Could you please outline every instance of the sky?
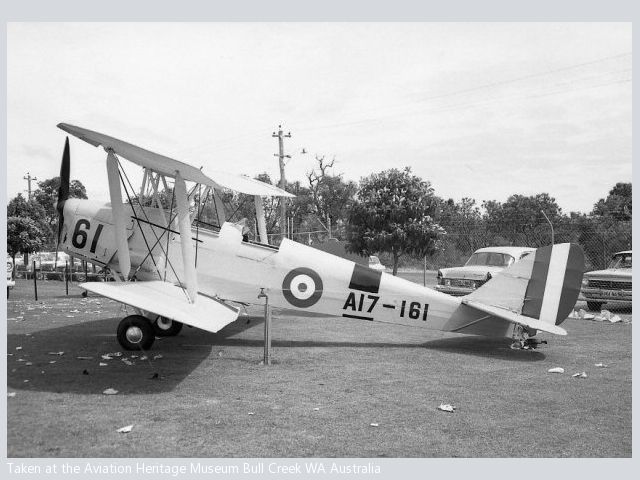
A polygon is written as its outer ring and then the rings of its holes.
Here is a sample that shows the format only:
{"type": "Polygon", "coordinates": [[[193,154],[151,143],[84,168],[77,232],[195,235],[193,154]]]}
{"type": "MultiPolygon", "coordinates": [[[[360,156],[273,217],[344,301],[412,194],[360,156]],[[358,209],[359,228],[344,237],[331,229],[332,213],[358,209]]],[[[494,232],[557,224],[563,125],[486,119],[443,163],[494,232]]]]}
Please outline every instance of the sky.
{"type": "MultiPolygon", "coordinates": [[[[306,182],[305,174],[317,165],[316,156],[335,159],[333,173],[354,181],[383,169],[410,167],[415,174],[431,182],[438,197],[504,201],[512,194],[550,193],[564,211],[588,212],[618,182],[631,182],[631,23],[9,23],[7,38],[7,199],[27,189],[26,172],[42,180],[58,175],[65,133],[55,127],[60,121],[95,130],[202,168],[205,173],[217,170],[254,175],[267,171],[275,182],[279,177],[277,139],[271,135],[280,126],[292,135],[285,142],[287,180],[306,182]]],[[[85,184],[89,198],[108,201],[105,152],[71,137],[71,176],[85,184]]],[[[141,178],[137,166],[127,166],[133,181],[141,178]]]]}

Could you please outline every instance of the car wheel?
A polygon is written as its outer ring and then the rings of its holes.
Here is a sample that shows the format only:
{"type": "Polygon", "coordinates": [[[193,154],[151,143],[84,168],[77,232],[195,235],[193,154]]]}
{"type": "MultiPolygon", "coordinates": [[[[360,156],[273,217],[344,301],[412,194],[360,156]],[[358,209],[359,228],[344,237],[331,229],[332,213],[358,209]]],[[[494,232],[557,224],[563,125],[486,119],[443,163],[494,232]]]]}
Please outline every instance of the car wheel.
{"type": "Polygon", "coordinates": [[[588,300],[587,305],[588,310],[593,311],[600,311],[601,309],[602,303],[600,302],[589,302],[588,300]]]}
{"type": "Polygon", "coordinates": [[[145,317],[138,315],[131,315],[122,319],[118,326],[117,331],[117,337],[118,341],[123,348],[127,350],[148,350],[152,345],[155,339],[155,334],[154,329],[150,321],[145,317]]]}

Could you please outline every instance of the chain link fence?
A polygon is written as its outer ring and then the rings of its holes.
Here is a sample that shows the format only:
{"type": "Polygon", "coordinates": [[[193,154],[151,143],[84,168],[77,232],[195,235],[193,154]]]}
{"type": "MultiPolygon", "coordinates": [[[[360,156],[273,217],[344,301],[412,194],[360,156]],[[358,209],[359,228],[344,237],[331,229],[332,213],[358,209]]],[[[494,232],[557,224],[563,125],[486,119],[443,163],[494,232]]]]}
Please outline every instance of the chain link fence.
{"type": "MultiPolygon", "coordinates": [[[[476,225],[442,225],[447,233],[442,237],[437,253],[427,258],[428,268],[439,268],[463,265],[472,253],[479,248],[493,246],[508,246],[539,247],[552,244],[552,233],[549,225],[523,226],[518,231],[514,228],[509,232],[495,232],[480,223],[476,225]]],[[[632,222],[591,222],[581,219],[577,221],[567,221],[554,227],[553,243],[569,242],[579,244],[585,253],[585,262],[587,270],[605,269],[614,253],[632,248],[632,222]]]]}

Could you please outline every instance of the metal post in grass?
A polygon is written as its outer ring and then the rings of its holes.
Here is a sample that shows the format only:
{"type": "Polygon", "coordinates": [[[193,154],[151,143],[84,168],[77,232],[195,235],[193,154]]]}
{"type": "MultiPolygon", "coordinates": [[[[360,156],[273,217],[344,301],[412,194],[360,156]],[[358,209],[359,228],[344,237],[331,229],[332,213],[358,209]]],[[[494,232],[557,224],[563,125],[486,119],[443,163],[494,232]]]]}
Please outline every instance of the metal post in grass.
{"type": "Polygon", "coordinates": [[[425,254],[424,258],[423,267],[423,286],[426,286],[426,277],[427,263],[427,259],[425,254]]]}
{"type": "Polygon", "coordinates": [[[33,266],[33,271],[34,289],[35,301],[38,301],[37,284],[36,264],[35,259],[32,264],[33,266]]]}
{"type": "Polygon", "coordinates": [[[64,273],[65,279],[66,295],[68,295],[68,286],[69,282],[68,267],[68,261],[65,261],[65,271],[64,273]]]}
{"type": "Polygon", "coordinates": [[[270,327],[271,321],[271,308],[269,304],[269,300],[268,295],[264,292],[264,288],[262,288],[257,298],[265,298],[265,311],[264,315],[265,319],[264,326],[264,357],[263,361],[264,365],[270,365],[271,361],[271,357],[270,353],[271,347],[271,331],[270,327]]]}
{"type": "Polygon", "coordinates": [[[87,274],[88,270],[87,267],[87,263],[88,262],[84,261],[84,281],[86,282],[88,281],[87,274]]]}

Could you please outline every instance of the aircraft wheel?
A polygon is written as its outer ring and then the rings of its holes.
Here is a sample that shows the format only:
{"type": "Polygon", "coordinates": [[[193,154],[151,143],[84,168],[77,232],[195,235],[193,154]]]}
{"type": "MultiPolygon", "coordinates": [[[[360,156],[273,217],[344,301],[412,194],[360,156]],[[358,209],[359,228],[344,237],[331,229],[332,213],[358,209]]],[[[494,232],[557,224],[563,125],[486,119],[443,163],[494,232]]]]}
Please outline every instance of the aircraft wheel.
{"type": "Polygon", "coordinates": [[[598,302],[587,302],[587,304],[588,310],[593,311],[600,311],[601,309],[602,303],[598,302]]]}
{"type": "Polygon", "coordinates": [[[164,337],[175,336],[182,330],[183,324],[174,320],[169,319],[161,316],[158,316],[156,320],[153,322],[153,326],[156,336],[160,337],[164,337]]]}
{"type": "Polygon", "coordinates": [[[118,341],[123,348],[127,350],[148,350],[152,345],[155,339],[155,334],[154,329],[150,321],[145,317],[138,315],[130,315],[121,320],[117,330],[117,337],[118,341]]]}

